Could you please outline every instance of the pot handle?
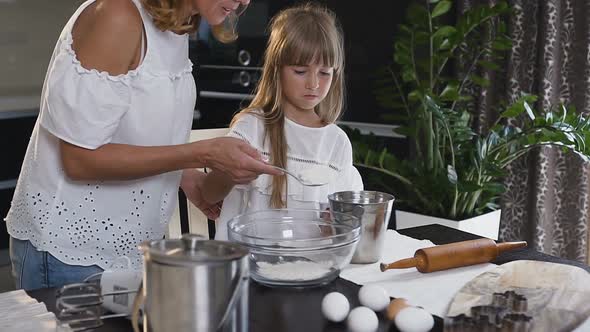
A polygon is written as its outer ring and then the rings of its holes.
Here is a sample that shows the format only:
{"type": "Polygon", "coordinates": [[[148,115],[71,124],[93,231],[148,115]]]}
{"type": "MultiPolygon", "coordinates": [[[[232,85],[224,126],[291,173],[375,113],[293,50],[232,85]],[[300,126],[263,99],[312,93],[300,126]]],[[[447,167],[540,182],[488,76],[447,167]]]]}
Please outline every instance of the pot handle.
{"type": "Polygon", "coordinates": [[[229,301],[226,309],[217,327],[218,332],[223,326],[236,304],[237,300],[241,293],[242,289],[249,278],[249,275],[244,276],[238,272],[236,280],[232,283],[237,284],[231,297],[229,301]]]}
{"type": "Polygon", "coordinates": [[[145,299],[143,289],[143,280],[140,284],[139,288],[135,297],[133,304],[131,321],[133,329],[134,332],[141,332],[141,331],[138,324],[139,320],[139,314],[140,308],[144,305],[145,299]]]}
{"type": "Polygon", "coordinates": [[[206,240],[207,239],[203,236],[198,234],[186,233],[181,236],[181,240],[184,250],[190,251],[195,249],[196,248],[198,243],[206,240]]]}

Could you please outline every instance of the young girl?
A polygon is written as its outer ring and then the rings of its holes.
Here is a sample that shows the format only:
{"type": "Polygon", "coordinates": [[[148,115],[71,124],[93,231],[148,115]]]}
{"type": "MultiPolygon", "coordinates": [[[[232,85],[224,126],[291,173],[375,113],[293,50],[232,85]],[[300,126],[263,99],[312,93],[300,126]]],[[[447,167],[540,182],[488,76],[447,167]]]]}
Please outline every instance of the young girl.
{"type": "Polygon", "coordinates": [[[236,38],[231,23],[250,0],[88,0],[81,5],[64,27],[51,58],[41,97],[40,113],[29,144],[10,210],[6,218],[8,231],[11,236],[10,253],[13,272],[18,288],[30,289],[59,286],[77,282],[110,266],[120,256],[128,256],[134,269],[141,268],[141,255],[137,248],[139,243],[151,239],[161,239],[174,208],[181,177],[188,196],[206,211],[213,206],[201,203],[197,185],[205,176],[193,169],[205,166],[225,172],[235,183],[248,183],[260,173],[281,174],[264,163],[256,150],[239,139],[221,138],[187,144],[192,122],[195,100],[195,86],[188,57],[188,32],[195,31],[201,17],[215,27],[214,33],[223,41],[236,38]]]}
{"type": "Polygon", "coordinates": [[[249,107],[237,114],[233,120],[229,136],[242,139],[255,148],[274,165],[284,168],[296,174],[323,174],[327,171],[326,185],[318,187],[304,186],[295,179],[286,175],[276,176],[262,175],[246,186],[235,186],[222,173],[211,171],[204,180],[202,193],[205,200],[212,203],[224,198],[222,211],[217,223],[216,239],[227,239],[227,221],[242,212],[274,208],[326,208],[328,194],[338,191],[363,189],[361,177],[352,163],[352,149],[348,136],[334,123],[341,114],[344,100],[344,56],[342,36],[335,15],[327,9],[316,5],[307,4],[282,11],[272,20],[262,75],[255,96],[249,107]]]}

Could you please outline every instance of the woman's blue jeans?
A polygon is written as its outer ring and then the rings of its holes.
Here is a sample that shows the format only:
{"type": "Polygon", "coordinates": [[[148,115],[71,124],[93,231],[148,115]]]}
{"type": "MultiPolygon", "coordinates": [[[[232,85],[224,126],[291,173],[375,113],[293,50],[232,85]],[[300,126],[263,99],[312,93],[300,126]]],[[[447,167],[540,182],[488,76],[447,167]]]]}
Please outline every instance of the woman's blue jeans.
{"type": "Polygon", "coordinates": [[[91,266],[83,266],[69,265],[62,262],[47,252],[43,251],[39,251],[27,240],[21,240],[11,237],[10,240],[10,255],[12,267],[12,274],[16,282],[16,288],[21,289],[28,290],[51,287],[60,287],[67,284],[83,282],[85,278],[103,271],[101,268],[95,265],[91,266]]]}

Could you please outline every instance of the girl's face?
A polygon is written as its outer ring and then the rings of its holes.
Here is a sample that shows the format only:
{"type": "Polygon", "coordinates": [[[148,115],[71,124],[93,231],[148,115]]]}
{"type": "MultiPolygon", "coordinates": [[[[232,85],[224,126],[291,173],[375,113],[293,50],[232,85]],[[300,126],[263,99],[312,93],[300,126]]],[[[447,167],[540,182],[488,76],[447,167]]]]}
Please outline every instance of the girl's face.
{"type": "Polygon", "coordinates": [[[287,104],[294,107],[299,110],[312,110],[325,98],[329,91],[331,86],[334,68],[317,64],[284,66],[281,71],[281,83],[284,99],[287,104]]]}
{"type": "Polygon", "coordinates": [[[217,25],[222,23],[231,12],[236,11],[239,5],[246,6],[249,4],[250,0],[191,0],[193,4],[195,11],[199,13],[210,25],[217,25]]]}

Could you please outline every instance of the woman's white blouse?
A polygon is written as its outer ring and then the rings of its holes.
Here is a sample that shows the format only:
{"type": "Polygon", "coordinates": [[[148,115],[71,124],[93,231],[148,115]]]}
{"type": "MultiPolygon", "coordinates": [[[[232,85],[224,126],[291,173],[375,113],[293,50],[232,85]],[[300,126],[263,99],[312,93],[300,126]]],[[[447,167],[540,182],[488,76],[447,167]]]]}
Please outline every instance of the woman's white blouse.
{"type": "MultiPolygon", "coordinates": [[[[328,185],[316,187],[304,186],[295,179],[287,175],[287,207],[303,209],[323,209],[328,207],[328,195],[334,192],[352,190],[363,190],[362,178],[353,164],[351,144],[345,132],[336,125],[332,124],[319,128],[307,127],[285,118],[285,134],[288,147],[287,156],[287,169],[295,174],[307,172],[312,168],[319,167],[329,170],[328,185]]],[[[272,191],[272,177],[268,175],[261,175],[249,185],[235,186],[224,200],[221,213],[218,219],[215,238],[221,240],[227,239],[227,222],[232,218],[241,213],[266,209],[270,208],[270,198],[272,191]]],[[[257,149],[270,159],[270,148],[264,137],[264,122],[261,118],[251,114],[247,114],[240,117],[230,130],[228,136],[239,138],[244,140],[257,149]]]]}
{"type": "Polygon", "coordinates": [[[95,0],[90,0],[81,5],[63,29],[51,58],[42,93],[40,112],[30,140],[10,210],[6,218],[8,232],[15,238],[31,241],[38,250],[47,251],[65,263],[76,265],[97,265],[106,269],[117,257],[128,256],[135,268],[141,267],[141,254],[136,247],[145,240],[162,238],[176,203],[181,172],[173,172],[130,181],[111,181],[89,182],[73,181],[65,175],[60,160],[59,139],[89,149],[95,149],[105,144],[115,143],[145,146],[158,146],[187,143],[190,132],[196,95],[191,63],[188,57],[188,36],[158,30],[138,0],[134,0],[141,14],[146,34],[146,53],[139,67],[123,75],[115,76],[82,67],[72,48],[72,26],[81,12],[95,0]]]}

